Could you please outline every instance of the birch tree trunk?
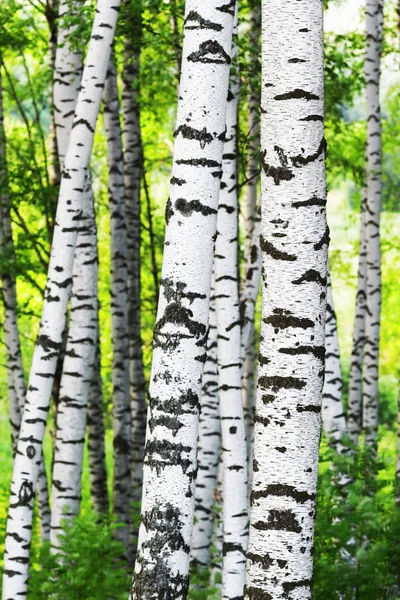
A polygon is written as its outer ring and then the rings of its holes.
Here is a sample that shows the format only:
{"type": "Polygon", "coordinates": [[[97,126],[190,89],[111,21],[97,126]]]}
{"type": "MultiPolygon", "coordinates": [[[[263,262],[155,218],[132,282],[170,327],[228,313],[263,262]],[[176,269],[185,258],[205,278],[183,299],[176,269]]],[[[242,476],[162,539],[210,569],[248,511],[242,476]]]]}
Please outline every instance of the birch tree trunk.
{"type": "Polygon", "coordinates": [[[95,357],[91,384],[89,390],[87,423],[88,433],[88,452],[90,476],[91,500],[95,511],[100,515],[107,514],[109,510],[109,502],[107,484],[107,475],[105,455],[105,434],[103,416],[103,405],[101,371],[101,360],[100,335],[98,313],[96,323],[97,332],[95,357]]]}
{"type": "Polygon", "coordinates": [[[199,402],[206,350],[209,302],[218,198],[221,173],[233,19],[233,4],[188,0],[186,5],[182,67],[171,189],[166,211],[167,226],[160,296],[154,335],[154,348],[149,398],[149,415],[144,467],[142,515],[137,556],[131,598],[145,600],[160,598],[161,593],[179,600],[187,596],[190,547],[193,523],[199,402]]]}
{"type": "Polygon", "coordinates": [[[146,400],[146,388],[144,374],[141,332],[140,265],[140,199],[142,168],[142,151],[140,129],[139,88],[139,70],[141,35],[141,3],[137,2],[134,6],[126,2],[128,14],[129,31],[124,40],[124,58],[122,76],[122,106],[124,157],[124,173],[127,237],[128,281],[128,307],[130,378],[130,394],[132,425],[132,501],[140,502],[142,494],[143,460],[147,411],[146,400]]]}
{"type": "Polygon", "coordinates": [[[363,358],[365,342],[366,295],[367,258],[366,221],[366,200],[364,197],[361,208],[360,231],[359,258],[358,277],[352,347],[351,361],[349,381],[348,409],[347,413],[348,435],[353,444],[357,444],[359,435],[361,431],[362,419],[362,382],[363,358]]]}
{"type": "Polygon", "coordinates": [[[363,370],[363,428],[365,432],[366,443],[376,451],[376,438],[378,430],[379,374],[379,348],[380,326],[381,292],[380,216],[382,197],[382,150],[380,102],[379,98],[380,84],[380,67],[382,47],[383,12],[383,0],[366,0],[366,58],[365,63],[367,118],[367,198],[366,211],[368,215],[366,225],[367,252],[366,261],[367,266],[365,336],[365,348],[363,370]]]}
{"type": "Polygon", "coordinates": [[[197,477],[196,481],[194,523],[191,550],[191,559],[193,564],[202,568],[206,567],[210,564],[211,543],[213,524],[212,517],[218,473],[219,460],[221,441],[221,428],[218,389],[217,340],[217,327],[215,307],[215,282],[212,283],[209,313],[209,331],[207,345],[207,353],[202,382],[202,390],[200,402],[200,412],[197,463],[197,477]]]}
{"type": "MultiPolygon", "coordinates": [[[[3,265],[1,273],[2,295],[4,310],[4,337],[6,352],[9,407],[13,455],[15,457],[26,395],[26,390],[19,335],[17,311],[16,281],[12,266],[15,259],[11,225],[10,207],[11,201],[8,189],[7,165],[6,156],[6,142],[2,98],[2,80],[0,71],[0,184],[1,188],[0,197],[0,249],[3,265]]],[[[47,477],[43,459],[42,457],[39,469],[38,480],[36,488],[39,512],[41,537],[42,541],[48,540],[50,533],[50,510],[47,477]]]]}
{"type": "Polygon", "coordinates": [[[119,6],[118,0],[111,5],[107,0],[99,0],[95,17],[72,130],[61,182],[59,200],[41,322],[32,361],[26,402],[13,472],[10,503],[7,525],[3,579],[3,600],[9,600],[15,597],[26,598],[33,502],[33,492],[37,479],[40,462],[42,443],[55,369],[66,319],[66,312],[72,279],[75,246],[83,207],[83,196],[93,142],[94,133],[119,6]]]}
{"type": "MultiPolygon", "coordinates": [[[[61,0],[46,0],[45,14],[49,30],[49,46],[48,51],[50,72],[54,75],[57,50],[58,35],[59,10],[65,3],[61,0]]],[[[58,150],[55,117],[54,94],[54,78],[52,84],[50,91],[50,156],[49,171],[51,184],[56,190],[59,186],[61,177],[58,150]]],[[[52,220],[54,219],[56,211],[56,203],[53,208],[52,220]]]]}
{"type": "Polygon", "coordinates": [[[331,284],[328,264],[326,321],[325,338],[325,377],[323,390],[322,407],[322,420],[325,433],[328,441],[338,453],[343,453],[347,450],[341,443],[343,436],[347,434],[347,429],[342,400],[342,381],[338,335],[336,315],[334,308],[331,284]]]}
{"type": "Polygon", "coordinates": [[[119,118],[119,102],[115,66],[110,60],[104,95],[104,121],[107,143],[111,248],[111,315],[113,356],[112,371],[113,390],[114,466],[113,497],[114,512],[118,521],[125,525],[116,531],[116,537],[122,541],[127,551],[129,544],[129,533],[131,490],[131,422],[129,376],[128,292],[127,246],[123,155],[120,123],[119,118]]]}
{"type": "Polygon", "coordinates": [[[85,202],[79,224],[79,230],[75,253],[73,272],[73,285],[67,346],[64,360],[59,403],[57,415],[57,431],[53,466],[52,499],[51,540],[53,549],[59,548],[63,519],[70,520],[79,513],[81,494],[81,481],[89,388],[92,378],[97,336],[98,291],[97,286],[98,275],[97,268],[97,236],[90,176],[88,177],[85,194],[85,202]]]}
{"type": "Polygon", "coordinates": [[[312,597],[313,536],[320,432],[324,358],[327,252],[329,233],[326,222],[325,145],[324,135],[323,4],[320,0],[306,2],[269,0],[263,3],[261,159],[262,173],[262,205],[261,246],[263,254],[263,305],[258,386],[255,422],[254,475],[251,497],[251,511],[247,582],[245,596],[248,600],[296,598],[300,600],[312,597]]]}
{"type": "Polygon", "coordinates": [[[218,338],[218,388],[220,403],[223,473],[223,502],[222,506],[224,534],[222,580],[222,598],[231,599],[242,596],[244,587],[248,528],[247,452],[245,427],[242,400],[242,375],[241,328],[237,255],[238,257],[238,217],[237,176],[237,117],[239,94],[239,81],[236,40],[237,32],[237,14],[232,51],[231,77],[226,120],[226,138],[223,157],[223,173],[221,184],[215,253],[215,286],[218,338]]]}

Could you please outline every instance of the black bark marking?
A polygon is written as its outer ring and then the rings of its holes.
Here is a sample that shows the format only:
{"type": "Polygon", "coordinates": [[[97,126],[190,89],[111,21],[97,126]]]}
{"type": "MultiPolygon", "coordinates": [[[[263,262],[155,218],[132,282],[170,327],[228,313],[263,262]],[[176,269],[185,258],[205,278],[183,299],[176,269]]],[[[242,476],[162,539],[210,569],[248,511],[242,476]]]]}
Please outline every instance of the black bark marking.
{"type": "Polygon", "coordinates": [[[210,207],[202,204],[199,200],[194,200],[188,201],[182,198],[178,198],[175,203],[175,208],[182,214],[187,217],[191,216],[195,212],[199,213],[204,216],[208,216],[212,214],[217,214],[217,210],[210,207]]]}
{"type": "Polygon", "coordinates": [[[287,596],[290,592],[299,587],[307,587],[311,588],[312,584],[312,580],[308,579],[306,580],[302,580],[295,582],[283,582],[282,586],[284,590],[287,596]]]}
{"type": "Polygon", "coordinates": [[[276,260],[292,261],[292,262],[297,260],[297,256],[281,251],[276,248],[268,241],[263,237],[265,236],[260,236],[260,246],[262,251],[276,260]]]}
{"type": "Polygon", "coordinates": [[[306,60],[298,58],[293,58],[288,60],[288,63],[295,64],[299,63],[303,63],[307,62],[306,60]]]}
{"type": "Polygon", "coordinates": [[[262,490],[255,490],[251,492],[251,502],[255,501],[261,498],[267,498],[268,496],[289,497],[294,499],[298,503],[303,504],[308,501],[315,501],[315,494],[304,491],[296,490],[298,489],[293,486],[282,484],[271,484],[262,490]]]}
{"type": "Polygon", "coordinates": [[[252,552],[248,552],[247,554],[247,558],[251,560],[254,564],[256,562],[262,565],[263,570],[268,570],[273,563],[274,561],[270,556],[269,554],[261,555],[252,552]]]}
{"type": "Polygon", "coordinates": [[[174,176],[174,177],[171,178],[170,183],[172,185],[176,185],[181,186],[188,182],[186,182],[186,180],[178,178],[174,176]]]}
{"type": "Polygon", "coordinates": [[[200,167],[204,167],[217,168],[221,169],[221,163],[216,162],[218,161],[211,160],[204,158],[200,158],[198,159],[181,159],[176,161],[176,164],[185,164],[191,166],[200,167]]]}
{"type": "Polygon", "coordinates": [[[171,217],[175,214],[173,209],[171,201],[169,197],[166,204],[165,215],[166,224],[169,224],[171,217]]]}
{"type": "Polygon", "coordinates": [[[184,453],[190,453],[193,449],[189,446],[185,446],[182,444],[178,444],[165,440],[155,440],[147,441],[144,462],[159,473],[167,466],[181,466],[183,473],[187,472],[190,466],[192,466],[192,461],[183,457],[184,453]],[[155,457],[158,455],[161,457],[161,460],[155,457]]]}
{"type": "Polygon", "coordinates": [[[317,414],[321,412],[321,406],[311,405],[301,406],[303,405],[298,404],[296,408],[297,408],[297,412],[301,413],[304,412],[310,412],[317,413],[317,414]]]}
{"type": "Polygon", "coordinates": [[[90,132],[94,133],[94,129],[93,128],[88,121],[82,118],[74,122],[72,126],[72,129],[80,125],[84,125],[90,132]]]}
{"type": "Polygon", "coordinates": [[[185,124],[178,127],[174,133],[174,137],[176,137],[180,134],[185,139],[195,140],[200,142],[200,146],[203,150],[206,145],[211,143],[215,137],[209,133],[208,133],[205,127],[201,131],[185,124]]]}
{"type": "Polygon", "coordinates": [[[280,348],[279,351],[280,353],[294,356],[297,355],[312,354],[323,362],[325,358],[325,346],[299,346],[292,348],[280,348]]]}
{"type": "Polygon", "coordinates": [[[299,120],[302,121],[306,121],[304,122],[313,121],[317,121],[324,122],[324,117],[320,115],[312,114],[314,115],[310,115],[299,120]]]}
{"type": "Polygon", "coordinates": [[[185,19],[184,24],[185,28],[189,30],[212,29],[210,30],[221,31],[222,29],[222,25],[215,23],[203,18],[198,12],[192,10],[185,19]]]}
{"type": "Polygon", "coordinates": [[[34,494],[33,490],[33,486],[32,482],[26,481],[25,480],[22,484],[18,493],[18,498],[19,500],[17,505],[24,506],[28,505],[32,499],[34,494]]]}
{"type": "Polygon", "coordinates": [[[313,197],[305,201],[300,201],[292,203],[292,206],[295,208],[307,207],[314,206],[318,206],[325,207],[327,202],[326,199],[320,198],[313,196],[313,197]]]}
{"type": "Polygon", "coordinates": [[[246,585],[244,589],[245,597],[249,600],[273,600],[273,597],[269,594],[263,590],[255,587],[249,587],[246,585]]]}
{"type": "Polygon", "coordinates": [[[328,226],[327,226],[325,231],[324,234],[320,240],[320,241],[315,244],[314,245],[314,250],[319,251],[317,250],[321,250],[324,245],[329,245],[330,239],[330,231],[328,226]]]}
{"type": "Polygon", "coordinates": [[[230,64],[231,60],[230,56],[226,53],[224,49],[217,41],[213,40],[209,40],[201,43],[198,51],[192,53],[188,56],[187,60],[193,62],[200,62],[204,64],[230,64]]]}
{"type": "Polygon", "coordinates": [[[275,309],[274,314],[262,320],[267,324],[271,324],[276,330],[290,328],[290,327],[306,329],[314,327],[314,322],[310,319],[298,317],[295,316],[289,311],[282,309],[275,309]]]}
{"type": "Polygon", "coordinates": [[[265,149],[260,155],[261,166],[264,172],[267,177],[272,177],[274,181],[275,185],[280,185],[280,181],[289,181],[293,179],[294,173],[286,166],[281,166],[283,165],[277,167],[270,165],[266,162],[266,157],[267,153],[265,149]]]}
{"type": "Polygon", "coordinates": [[[47,352],[51,351],[49,350],[54,350],[58,351],[62,348],[62,343],[53,341],[49,336],[42,334],[38,336],[36,341],[36,345],[40,346],[47,352]]]}
{"type": "Polygon", "coordinates": [[[167,428],[171,430],[175,437],[178,432],[183,426],[183,424],[179,422],[178,418],[174,416],[165,415],[161,415],[156,417],[151,417],[148,421],[149,427],[151,432],[153,431],[154,427],[158,426],[162,426],[167,428]]]}
{"type": "Polygon", "coordinates": [[[271,388],[275,393],[282,389],[302,389],[306,386],[306,382],[303,380],[295,377],[267,376],[261,376],[259,379],[259,385],[265,389],[271,388]]]}
{"type": "Polygon", "coordinates": [[[223,556],[225,556],[229,553],[235,552],[239,552],[245,556],[247,556],[246,555],[245,551],[241,545],[235,544],[231,542],[224,542],[223,545],[223,556]]]}
{"type": "Polygon", "coordinates": [[[34,446],[30,445],[27,448],[27,453],[26,451],[28,458],[30,458],[31,459],[35,457],[36,453],[34,446]]]}
{"type": "Polygon", "coordinates": [[[326,141],[324,137],[323,137],[318,148],[315,153],[307,156],[299,155],[290,158],[291,162],[292,162],[293,166],[298,168],[304,166],[313,162],[317,160],[320,156],[326,152],[326,141]]]}
{"type": "Polygon", "coordinates": [[[271,530],[280,530],[289,531],[297,533],[301,533],[302,530],[300,525],[297,520],[296,516],[291,509],[283,510],[273,509],[269,511],[267,522],[263,521],[259,521],[253,524],[253,527],[258,530],[266,531],[271,530]]]}
{"type": "Polygon", "coordinates": [[[310,283],[314,282],[319,284],[325,287],[327,283],[326,277],[323,277],[319,271],[311,269],[303,273],[298,279],[291,281],[295,285],[299,285],[303,283],[310,283]]]}
{"type": "Polygon", "coordinates": [[[314,94],[301,89],[295,89],[293,91],[275,96],[274,99],[278,101],[281,101],[295,99],[304,99],[308,101],[313,100],[320,100],[320,97],[314,94]]]}
{"type": "Polygon", "coordinates": [[[230,2],[226,4],[219,7],[216,7],[216,10],[230,14],[233,18],[235,12],[236,0],[230,0],[230,2]]]}

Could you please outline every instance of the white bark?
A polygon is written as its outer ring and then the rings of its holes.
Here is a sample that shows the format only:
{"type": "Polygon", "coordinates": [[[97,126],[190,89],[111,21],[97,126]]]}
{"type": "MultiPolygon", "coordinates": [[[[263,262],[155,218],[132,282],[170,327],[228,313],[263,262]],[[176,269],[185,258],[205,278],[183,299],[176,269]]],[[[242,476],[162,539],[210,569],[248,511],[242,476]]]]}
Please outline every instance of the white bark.
{"type": "Polygon", "coordinates": [[[121,131],[119,117],[120,112],[115,65],[110,61],[104,96],[104,121],[107,143],[108,175],[111,245],[111,316],[113,359],[112,367],[113,397],[114,460],[113,501],[114,512],[119,522],[125,524],[115,532],[116,537],[122,541],[126,550],[128,550],[131,494],[131,422],[129,376],[128,292],[127,245],[123,157],[121,131]]]}
{"type": "Polygon", "coordinates": [[[331,284],[329,273],[329,263],[328,265],[326,322],[325,339],[325,377],[323,390],[322,409],[322,420],[325,434],[329,443],[340,453],[344,453],[346,449],[341,443],[343,436],[347,434],[347,429],[342,400],[342,381],[338,334],[336,316],[334,308],[331,284]]]}
{"type": "Polygon", "coordinates": [[[247,579],[245,597],[249,600],[294,598],[298,600],[312,598],[313,536],[320,432],[324,358],[327,251],[329,236],[326,220],[325,150],[323,124],[324,104],[323,45],[323,4],[320,0],[296,1],[265,0],[262,5],[263,40],[262,49],[262,101],[261,138],[262,194],[261,246],[263,254],[263,300],[258,383],[255,423],[254,463],[247,579]]]}
{"type": "Polygon", "coordinates": [[[382,47],[383,9],[383,0],[366,0],[366,37],[367,41],[365,67],[367,114],[367,200],[366,209],[367,215],[366,228],[367,250],[366,262],[367,266],[365,335],[365,347],[363,369],[363,428],[365,432],[366,443],[376,450],[376,438],[378,430],[379,362],[380,317],[381,301],[381,260],[380,237],[380,217],[382,197],[382,157],[381,120],[379,94],[380,86],[380,67],[382,47]]]}
{"type": "Polygon", "coordinates": [[[363,199],[361,208],[360,229],[359,257],[358,276],[355,313],[349,381],[348,408],[347,413],[348,435],[353,444],[357,444],[358,438],[361,430],[362,418],[362,371],[365,340],[366,291],[366,282],[367,270],[366,255],[367,251],[366,244],[366,199],[363,199]]]}
{"type": "Polygon", "coordinates": [[[212,518],[217,480],[221,440],[221,428],[219,406],[218,383],[217,348],[217,326],[215,308],[215,288],[212,284],[210,303],[209,331],[207,345],[207,353],[202,382],[202,390],[200,402],[199,435],[198,440],[197,471],[194,522],[191,551],[191,559],[193,564],[204,568],[208,566],[210,562],[211,543],[213,524],[212,518]]]}
{"type": "Polygon", "coordinates": [[[159,598],[161,593],[179,600],[187,596],[189,559],[193,522],[199,401],[204,365],[214,241],[222,160],[233,19],[231,4],[205,3],[198,0],[187,0],[183,55],[171,189],[166,211],[167,226],[159,305],[154,334],[154,348],[149,397],[149,415],[144,467],[142,517],[132,594],[133,599],[148,600],[159,598]]]}
{"type": "Polygon", "coordinates": [[[55,369],[66,319],[66,311],[71,286],[75,246],[83,204],[83,196],[93,142],[95,128],[118,11],[119,1],[115,0],[112,5],[107,0],[99,0],[95,17],[70,140],[62,177],[47,283],[41,322],[33,357],[25,407],[13,473],[5,546],[5,556],[3,578],[3,600],[10,600],[15,597],[26,598],[33,501],[33,490],[37,480],[44,432],[55,369]]]}
{"type": "MultiPolygon", "coordinates": [[[[215,250],[215,290],[218,336],[217,354],[218,358],[218,390],[220,402],[223,473],[223,502],[222,506],[224,535],[222,579],[222,598],[231,599],[242,596],[245,579],[245,561],[247,546],[248,522],[247,454],[245,426],[242,399],[242,373],[243,363],[241,343],[241,325],[239,299],[238,264],[238,211],[237,176],[237,119],[239,95],[239,81],[236,39],[236,35],[232,50],[231,77],[226,120],[226,140],[224,145],[223,166],[217,224],[217,236],[215,250]]],[[[236,26],[234,32],[237,36],[236,26]]]]}

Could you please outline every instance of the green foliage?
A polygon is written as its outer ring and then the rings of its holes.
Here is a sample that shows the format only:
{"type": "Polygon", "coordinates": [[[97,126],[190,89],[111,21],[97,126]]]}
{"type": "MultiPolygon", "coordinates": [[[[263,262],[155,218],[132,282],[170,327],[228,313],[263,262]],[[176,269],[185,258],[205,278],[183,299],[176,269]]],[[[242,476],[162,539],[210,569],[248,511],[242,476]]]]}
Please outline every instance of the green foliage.
{"type": "Polygon", "coordinates": [[[381,460],[376,462],[371,455],[371,451],[362,445],[347,456],[338,456],[327,449],[322,457],[322,461],[318,495],[315,546],[315,582],[314,592],[316,600],[397,600],[400,592],[400,512],[395,500],[395,488],[392,452],[390,459],[383,451],[381,460]]]}
{"type": "Polygon", "coordinates": [[[113,538],[113,533],[118,526],[114,524],[105,522],[97,522],[93,515],[76,517],[73,524],[69,525],[64,521],[64,535],[60,536],[61,545],[59,554],[52,554],[48,542],[40,548],[39,556],[33,558],[33,565],[30,571],[29,594],[30,600],[41,600],[46,597],[55,600],[103,600],[108,598],[126,600],[128,594],[130,577],[125,566],[120,557],[123,551],[123,545],[113,538]]]}

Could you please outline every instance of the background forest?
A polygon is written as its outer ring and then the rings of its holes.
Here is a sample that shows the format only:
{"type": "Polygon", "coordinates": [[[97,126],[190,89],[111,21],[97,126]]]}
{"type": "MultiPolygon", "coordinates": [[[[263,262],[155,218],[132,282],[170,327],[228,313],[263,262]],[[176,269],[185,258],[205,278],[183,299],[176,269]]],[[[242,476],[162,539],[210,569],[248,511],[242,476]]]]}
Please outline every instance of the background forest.
{"type": "MultiPolygon", "coordinates": [[[[376,459],[361,437],[352,453],[338,453],[322,434],[316,525],[314,593],[316,600],[345,599],[379,600],[400,598],[400,484],[396,477],[399,390],[400,322],[399,282],[400,254],[400,10],[395,0],[385,1],[381,89],[383,161],[383,210],[381,220],[382,266],[382,297],[379,396],[378,454],[376,459]]],[[[59,185],[54,166],[51,144],[51,125],[54,48],[57,38],[57,0],[8,0],[0,4],[0,56],[4,121],[7,150],[7,180],[9,189],[14,252],[0,254],[0,271],[16,276],[19,331],[24,371],[27,380],[41,313],[59,185]]],[[[354,1],[328,0],[326,4],[325,64],[328,213],[331,240],[329,252],[333,295],[336,310],[345,408],[347,403],[358,268],[361,203],[365,178],[366,111],[364,96],[364,69],[365,41],[362,5],[354,1]]],[[[184,0],[143,0],[124,4],[117,26],[114,49],[120,96],[127,35],[135,31],[133,44],[140,59],[139,76],[135,83],[139,103],[142,146],[140,280],[141,331],[145,381],[149,381],[164,239],[165,211],[171,173],[182,42],[184,0]]],[[[72,524],[64,522],[65,536],[61,543],[63,562],[41,544],[39,514],[35,507],[30,573],[31,577],[29,599],[127,598],[132,570],[124,561],[116,517],[111,507],[100,520],[94,511],[91,496],[88,450],[86,441],[82,477],[82,498],[79,515],[72,524]]],[[[113,456],[113,358],[111,310],[109,176],[103,107],[99,115],[90,167],[94,191],[99,259],[99,303],[101,374],[101,389],[107,474],[108,495],[112,506],[113,456]]],[[[239,11],[239,49],[240,91],[238,149],[238,183],[242,201],[248,175],[247,167],[252,138],[248,128],[249,96],[259,85],[260,64],[248,33],[254,1],[242,0],[239,11]]],[[[7,361],[4,337],[1,332],[0,357],[0,570],[2,562],[13,460],[8,402],[7,361]]],[[[71,45],[85,55],[93,20],[95,1],[87,0],[70,19],[71,45]]],[[[210,585],[209,572],[192,567],[190,598],[220,598],[218,574],[210,585]]],[[[44,442],[44,457],[49,487],[51,479],[59,380],[53,385],[53,396],[44,442]]],[[[245,227],[240,214],[241,268],[243,273],[245,227]]],[[[218,548],[213,549],[213,570],[218,570],[218,548]]],[[[139,505],[136,501],[131,511],[137,521],[139,505]]],[[[0,304],[0,322],[4,322],[4,306],[0,304]]],[[[256,317],[256,338],[260,330],[256,317]]]]}

